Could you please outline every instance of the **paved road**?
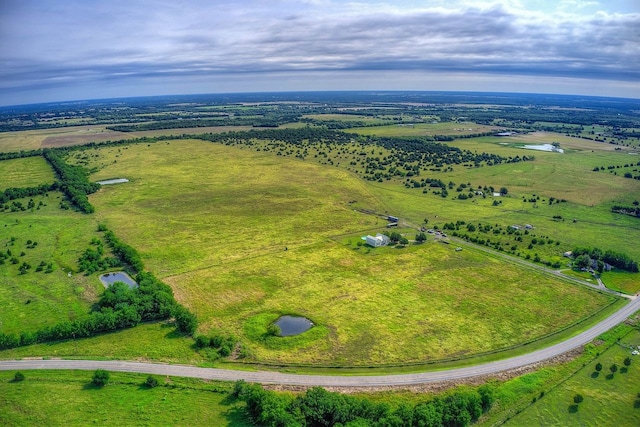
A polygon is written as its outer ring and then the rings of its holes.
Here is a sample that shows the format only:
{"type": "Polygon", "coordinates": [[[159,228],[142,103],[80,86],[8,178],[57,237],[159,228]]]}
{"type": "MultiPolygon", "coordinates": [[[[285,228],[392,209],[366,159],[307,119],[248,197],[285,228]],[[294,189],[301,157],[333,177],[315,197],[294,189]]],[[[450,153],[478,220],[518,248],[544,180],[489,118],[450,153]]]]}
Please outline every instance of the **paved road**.
{"type": "Polygon", "coordinates": [[[241,379],[253,383],[335,387],[363,387],[412,385],[470,378],[478,376],[494,374],[503,371],[518,368],[547,360],[582,346],[626,319],[640,309],[640,297],[631,301],[615,313],[590,329],[561,343],[524,355],[474,366],[438,371],[409,374],[365,376],[298,375],[277,372],[261,371],[251,372],[177,365],[115,361],[63,360],[8,360],[0,361],[0,370],[59,369],[68,369],[87,370],[104,369],[112,371],[129,372],[162,375],[233,381],[241,379]]]}

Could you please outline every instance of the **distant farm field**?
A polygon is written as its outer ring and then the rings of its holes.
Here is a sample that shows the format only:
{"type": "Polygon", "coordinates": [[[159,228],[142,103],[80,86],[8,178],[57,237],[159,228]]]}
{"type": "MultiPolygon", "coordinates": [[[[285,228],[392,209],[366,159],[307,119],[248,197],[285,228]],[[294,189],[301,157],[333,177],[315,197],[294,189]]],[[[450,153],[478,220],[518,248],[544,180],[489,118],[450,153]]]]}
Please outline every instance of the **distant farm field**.
{"type": "Polygon", "coordinates": [[[444,122],[429,124],[425,123],[407,124],[395,124],[386,126],[366,127],[349,129],[349,132],[354,132],[363,135],[392,136],[422,136],[445,135],[464,135],[490,132],[496,129],[495,127],[468,122],[444,122]]]}
{"type": "Polygon", "coordinates": [[[100,169],[92,179],[128,177],[129,183],[107,186],[90,197],[98,218],[141,252],[148,268],[172,285],[178,299],[197,313],[203,333],[218,332],[233,333],[247,346],[255,360],[295,363],[378,364],[439,359],[499,349],[554,332],[559,326],[576,322],[610,303],[610,298],[531,271],[523,271],[509,263],[469,250],[455,252],[453,247],[431,242],[399,249],[386,248],[371,250],[355,245],[361,235],[384,230],[385,220],[353,211],[356,205],[383,212],[387,210],[375,190],[344,170],[248,150],[203,142],[186,140],[92,150],[91,165],[100,169]],[[317,326],[307,334],[293,339],[265,338],[267,325],[283,312],[307,315],[317,326]]]}

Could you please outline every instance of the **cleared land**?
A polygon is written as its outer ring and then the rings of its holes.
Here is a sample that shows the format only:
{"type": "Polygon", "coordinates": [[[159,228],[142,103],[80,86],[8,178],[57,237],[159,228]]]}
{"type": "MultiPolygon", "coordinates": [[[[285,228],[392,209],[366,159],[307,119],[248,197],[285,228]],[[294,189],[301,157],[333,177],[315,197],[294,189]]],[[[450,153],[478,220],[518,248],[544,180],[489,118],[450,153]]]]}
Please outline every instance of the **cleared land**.
{"type": "Polygon", "coordinates": [[[444,122],[429,124],[424,123],[408,124],[397,124],[386,126],[382,126],[358,128],[349,129],[349,132],[354,132],[363,135],[392,136],[410,136],[457,135],[465,135],[491,132],[497,128],[493,127],[470,122],[444,122]]]}

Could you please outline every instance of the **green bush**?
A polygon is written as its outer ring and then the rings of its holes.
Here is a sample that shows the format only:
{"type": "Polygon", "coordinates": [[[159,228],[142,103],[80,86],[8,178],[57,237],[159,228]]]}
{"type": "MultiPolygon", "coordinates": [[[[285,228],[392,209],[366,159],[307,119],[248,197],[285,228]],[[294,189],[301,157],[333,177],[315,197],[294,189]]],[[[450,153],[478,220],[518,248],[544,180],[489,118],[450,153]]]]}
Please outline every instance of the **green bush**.
{"type": "Polygon", "coordinates": [[[13,382],[19,382],[24,381],[25,377],[25,375],[19,371],[15,373],[14,377],[13,382]]]}
{"type": "Polygon", "coordinates": [[[158,386],[159,384],[158,379],[153,376],[149,375],[146,379],[144,385],[149,388],[154,388],[158,386]]]}
{"type": "Polygon", "coordinates": [[[110,376],[109,372],[105,370],[99,369],[94,372],[92,379],[92,382],[95,386],[102,387],[108,383],[110,376]]]}

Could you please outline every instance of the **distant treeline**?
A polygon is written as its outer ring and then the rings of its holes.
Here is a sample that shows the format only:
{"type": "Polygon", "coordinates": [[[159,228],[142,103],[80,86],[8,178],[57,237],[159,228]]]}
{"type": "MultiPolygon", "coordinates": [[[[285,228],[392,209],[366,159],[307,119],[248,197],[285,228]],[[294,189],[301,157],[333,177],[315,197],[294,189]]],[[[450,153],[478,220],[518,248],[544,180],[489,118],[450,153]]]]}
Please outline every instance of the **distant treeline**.
{"type": "Polygon", "coordinates": [[[18,158],[33,157],[42,155],[42,150],[31,150],[25,151],[23,150],[15,152],[10,152],[0,153],[0,161],[5,160],[14,159],[18,158]]]}
{"type": "Polygon", "coordinates": [[[358,426],[381,427],[420,427],[424,426],[437,427],[464,427],[478,420],[480,416],[491,408],[494,400],[493,390],[490,385],[484,385],[475,390],[455,392],[444,397],[436,397],[430,401],[414,405],[404,404],[392,411],[387,404],[373,402],[367,399],[327,391],[320,387],[315,387],[296,397],[265,390],[262,386],[238,381],[234,388],[233,396],[246,402],[248,412],[253,422],[260,426],[358,426]]]}
{"type": "Polygon", "coordinates": [[[235,126],[270,127],[277,127],[281,125],[299,120],[300,115],[296,114],[265,114],[267,115],[256,117],[235,117],[213,118],[193,118],[162,120],[158,120],[148,123],[113,125],[106,128],[114,131],[127,132],[172,129],[206,127],[235,126]]]}
{"type": "Polygon", "coordinates": [[[639,267],[637,262],[630,259],[627,255],[609,250],[603,252],[600,248],[578,247],[573,249],[572,254],[575,259],[585,255],[589,257],[591,260],[600,261],[611,265],[617,268],[631,272],[639,272],[639,267]]]}
{"type": "Polygon", "coordinates": [[[88,179],[89,173],[82,167],[67,164],[56,150],[46,149],[43,153],[44,158],[49,162],[57,174],[59,181],[58,189],[64,193],[70,202],[83,212],[88,213],[93,213],[95,209],[88,201],[87,195],[95,192],[100,188],[99,184],[90,182],[88,179]]]}

